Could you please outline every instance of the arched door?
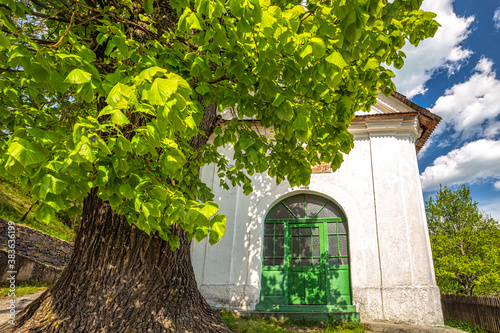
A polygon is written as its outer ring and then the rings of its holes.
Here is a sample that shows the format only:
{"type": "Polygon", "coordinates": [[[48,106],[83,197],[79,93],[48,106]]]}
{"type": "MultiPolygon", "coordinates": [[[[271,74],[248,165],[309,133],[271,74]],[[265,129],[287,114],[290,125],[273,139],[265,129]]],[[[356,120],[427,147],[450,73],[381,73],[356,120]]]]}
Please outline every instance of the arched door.
{"type": "Polygon", "coordinates": [[[316,305],[343,306],[352,304],[350,287],[348,237],[347,221],[339,208],[332,202],[322,197],[306,194],[300,194],[283,200],[273,207],[266,217],[264,228],[263,261],[260,304],[258,308],[274,308],[281,305],[316,305]]]}

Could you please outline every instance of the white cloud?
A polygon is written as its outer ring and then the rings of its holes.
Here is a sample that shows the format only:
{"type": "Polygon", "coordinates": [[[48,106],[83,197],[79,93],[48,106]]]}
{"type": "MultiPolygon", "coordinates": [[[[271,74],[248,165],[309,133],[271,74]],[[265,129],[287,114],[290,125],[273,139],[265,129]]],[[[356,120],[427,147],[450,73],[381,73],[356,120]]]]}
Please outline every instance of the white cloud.
{"type": "Polygon", "coordinates": [[[484,180],[495,179],[500,179],[500,141],[484,139],[472,142],[466,144],[461,148],[450,151],[447,155],[438,157],[433,163],[433,165],[428,166],[420,176],[423,190],[430,191],[438,189],[440,184],[448,186],[465,183],[472,183],[484,180]]]}
{"type": "Polygon", "coordinates": [[[417,157],[418,159],[419,160],[423,158],[428,150],[433,144],[433,136],[430,136],[422,147],[418,153],[417,157]]]}
{"type": "Polygon", "coordinates": [[[462,63],[468,59],[472,53],[471,50],[464,48],[460,45],[468,36],[470,32],[469,27],[474,20],[474,16],[466,17],[458,17],[453,11],[452,4],[454,0],[424,0],[422,9],[433,12],[437,14],[436,20],[442,25],[433,38],[425,40],[419,44],[417,48],[411,45],[407,45],[403,48],[403,52],[407,55],[403,69],[399,70],[395,70],[396,76],[395,81],[398,92],[403,94],[410,98],[416,95],[425,93],[426,89],[425,84],[432,76],[436,71],[444,69],[451,75],[461,67],[462,63]]]}
{"type": "Polygon", "coordinates": [[[440,124],[436,129],[434,135],[438,135],[443,132],[446,128],[453,128],[455,131],[454,137],[464,139],[477,135],[488,138],[494,138],[500,131],[500,122],[495,119],[500,113],[500,81],[496,77],[496,73],[492,70],[493,62],[486,58],[481,58],[475,68],[475,73],[465,82],[457,84],[447,90],[443,96],[439,97],[431,111],[437,114],[443,118],[440,124]]]}
{"type": "Polygon", "coordinates": [[[500,207],[499,200],[498,198],[494,198],[489,202],[485,202],[483,201],[478,204],[478,208],[482,211],[483,211],[487,214],[489,214],[492,218],[498,222],[500,222],[500,207]]]}
{"type": "Polygon", "coordinates": [[[493,20],[494,26],[495,28],[500,30],[500,7],[496,9],[494,13],[493,20]]]}

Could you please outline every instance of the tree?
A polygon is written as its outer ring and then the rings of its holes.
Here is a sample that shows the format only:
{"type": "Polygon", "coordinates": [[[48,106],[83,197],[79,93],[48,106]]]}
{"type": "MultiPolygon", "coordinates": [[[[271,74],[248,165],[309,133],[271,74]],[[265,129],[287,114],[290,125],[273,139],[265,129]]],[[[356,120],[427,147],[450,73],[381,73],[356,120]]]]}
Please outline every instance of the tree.
{"type": "Polygon", "coordinates": [[[19,331],[54,332],[69,330],[159,332],[172,331],[213,332],[227,330],[198,293],[190,264],[189,242],[207,237],[213,245],[225,231],[225,217],[219,213],[209,188],[199,180],[199,168],[208,163],[216,163],[223,187],[241,185],[246,193],[253,191],[248,175],[266,171],[278,181],[287,180],[291,185],[308,184],[312,164],[327,162],[337,169],[354,142],[347,130],[356,110],[369,110],[380,90],[387,94],[394,90],[393,73],[383,65],[403,66],[404,53],[399,51],[407,41],[415,45],[436,32],[435,14],[419,10],[422,0],[338,0],[310,1],[303,8],[300,1],[240,0],[47,0],[0,0],[1,95],[0,175],[17,178],[40,202],[35,211],[36,218],[50,222],[57,210],[66,209],[74,215],[82,214],[72,258],[59,281],[24,312],[17,324],[19,331]],[[222,123],[217,110],[236,107],[236,118],[222,123]],[[231,162],[216,149],[226,144],[234,145],[235,155],[231,162]],[[272,139],[260,134],[254,127],[256,122],[275,131],[272,139]]]}
{"type": "Polygon", "coordinates": [[[431,197],[426,203],[426,210],[437,282],[442,292],[447,293],[470,295],[499,295],[500,287],[500,227],[497,222],[488,215],[478,209],[477,202],[473,201],[470,195],[470,190],[466,185],[461,185],[454,191],[448,187],[440,188],[435,197],[431,197]]]}

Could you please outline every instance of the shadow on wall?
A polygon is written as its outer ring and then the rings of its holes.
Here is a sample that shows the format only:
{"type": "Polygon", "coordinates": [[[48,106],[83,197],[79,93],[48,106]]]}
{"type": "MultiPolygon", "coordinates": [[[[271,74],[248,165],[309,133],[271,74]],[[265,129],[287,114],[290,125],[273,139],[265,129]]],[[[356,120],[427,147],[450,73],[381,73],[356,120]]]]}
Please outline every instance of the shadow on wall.
{"type": "MultiPolygon", "coordinates": [[[[232,237],[231,274],[230,286],[239,292],[230,292],[229,302],[231,306],[249,309],[254,307],[259,301],[261,288],[265,288],[272,281],[261,281],[262,261],[262,251],[264,236],[264,221],[271,208],[282,200],[295,195],[304,193],[320,196],[328,200],[336,202],[324,194],[302,188],[291,188],[285,181],[279,185],[265,173],[253,176],[254,191],[248,196],[244,196],[240,193],[224,198],[224,192],[220,193],[217,201],[221,203],[228,199],[235,204],[234,214],[227,214],[228,224],[233,226],[232,234],[228,233],[225,237],[232,237]]],[[[341,305],[349,305],[350,302],[346,301],[334,287],[330,288],[323,286],[322,291],[314,292],[314,287],[308,291],[301,302],[311,304],[315,302],[312,298],[322,299],[317,302],[325,304],[324,299],[327,292],[329,301],[341,305]]],[[[323,265],[323,277],[336,280],[340,274],[349,274],[349,270],[342,272],[335,270],[330,271],[329,265],[323,265]]],[[[306,277],[300,277],[298,272],[297,279],[305,281],[315,279],[314,274],[310,274],[306,277]]],[[[313,285],[312,281],[307,285],[313,285]]],[[[328,262],[328,258],[324,259],[328,262]]]]}

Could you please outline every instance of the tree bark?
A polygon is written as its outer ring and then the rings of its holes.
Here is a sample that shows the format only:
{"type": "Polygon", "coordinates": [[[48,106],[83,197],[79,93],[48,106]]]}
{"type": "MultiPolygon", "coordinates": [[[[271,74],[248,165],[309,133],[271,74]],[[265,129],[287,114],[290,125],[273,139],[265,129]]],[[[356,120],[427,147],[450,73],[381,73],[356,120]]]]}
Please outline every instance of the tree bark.
{"type": "Polygon", "coordinates": [[[58,281],[54,285],[24,310],[16,319],[16,325],[13,329],[9,324],[0,327],[0,331],[25,332],[217,332],[230,332],[217,315],[206,302],[198,290],[194,276],[190,255],[190,244],[183,230],[175,226],[172,231],[180,238],[181,244],[180,248],[174,252],[170,250],[169,244],[153,234],[149,236],[134,226],[130,226],[124,217],[116,214],[107,203],[98,198],[94,189],[85,200],[83,214],[75,242],[75,249],[69,262],[58,281]]]}

